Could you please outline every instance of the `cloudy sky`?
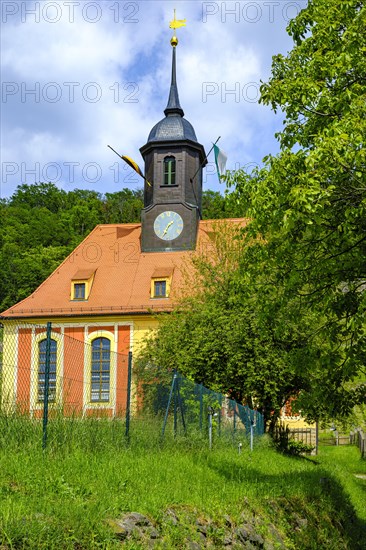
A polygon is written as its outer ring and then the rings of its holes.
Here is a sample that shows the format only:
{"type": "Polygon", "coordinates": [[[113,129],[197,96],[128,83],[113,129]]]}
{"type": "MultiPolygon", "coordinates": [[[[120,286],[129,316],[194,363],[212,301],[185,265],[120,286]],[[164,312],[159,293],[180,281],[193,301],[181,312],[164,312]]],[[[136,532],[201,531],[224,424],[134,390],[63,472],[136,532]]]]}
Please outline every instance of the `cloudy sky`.
{"type": "MultiPolygon", "coordinates": [[[[293,46],[285,30],[289,20],[305,7],[306,1],[269,0],[240,2],[188,1],[67,0],[15,1],[1,0],[1,62],[2,66],[1,135],[1,198],[10,196],[18,184],[51,181],[68,191],[76,188],[93,189],[103,193],[117,191],[125,187],[135,189],[142,186],[142,180],[107,148],[108,143],[122,154],[129,155],[143,168],[139,148],[145,144],[150,130],[163,116],[168,97],[171,69],[170,22],[175,7],[177,19],[187,18],[187,26],[178,30],[177,76],[180,99],[186,117],[194,126],[198,138],[208,153],[212,142],[221,136],[219,144],[228,154],[228,169],[260,164],[262,157],[279,149],[273,134],[282,127],[281,115],[274,115],[269,108],[257,104],[260,82],[269,79],[272,55],[289,51],[293,46]]],[[[204,179],[204,188],[224,191],[219,183],[211,154],[204,179]]]]}

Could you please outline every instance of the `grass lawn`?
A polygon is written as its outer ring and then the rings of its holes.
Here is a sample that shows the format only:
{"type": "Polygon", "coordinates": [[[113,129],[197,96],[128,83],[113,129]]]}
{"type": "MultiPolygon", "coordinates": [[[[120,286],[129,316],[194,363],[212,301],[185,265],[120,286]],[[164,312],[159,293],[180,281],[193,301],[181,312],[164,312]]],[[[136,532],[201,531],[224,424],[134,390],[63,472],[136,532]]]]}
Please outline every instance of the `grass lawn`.
{"type": "Polygon", "coordinates": [[[347,445],[336,447],[329,447],[331,446],[320,447],[319,455],[317,458],[324,468],[328,470],[350,498],[352,505],[355,509],[357,514],[360,519],[366,522],[366,460],[362,460],[358,451],[355,447],[351,447],[347,445]]]}
{"type": "MultiPolygon", "coordinates": [[[[355,447],[321,447],[319,456],[310,459],[287,457],[275,451],[266,438],[257,441],[253,452],[244,444],[241,455],[232,443],[217,442],[212,452],[197,438],[179,438],[174,442],[168,438],[162,447],[133,438],[128,446],[123,441],[123,429],[106,437],[104,425],[90,422],[87,434],[72,446],[51,435],[48,449],[44,453],[34,441],[27,443],[25,435],[0,440],[0,549],[77,550],[122,548],[106,520],[119,517],[129,511],[139,512],[150,517],[163,534],[160,548],[185,548],[192,517],[204,517],[215,523],[216,541],[212,547],[221,548],[224,543],[217,534],[229,516],[233,525],[239,525],[245,514],[262,518],[259,527],[267,536],[273,525],[281,534],[284,548],[335,548],[366,548],[359,542],[366,539],[366,480],[356,476],[366,476],[366,460],[361,461],[355,447]],[[178,526],[167,525],[166,510],[174,508],[183,518],[178,526]]],[[[125,548],[145,548],[136,542],[127,542],[125,548]]]]}

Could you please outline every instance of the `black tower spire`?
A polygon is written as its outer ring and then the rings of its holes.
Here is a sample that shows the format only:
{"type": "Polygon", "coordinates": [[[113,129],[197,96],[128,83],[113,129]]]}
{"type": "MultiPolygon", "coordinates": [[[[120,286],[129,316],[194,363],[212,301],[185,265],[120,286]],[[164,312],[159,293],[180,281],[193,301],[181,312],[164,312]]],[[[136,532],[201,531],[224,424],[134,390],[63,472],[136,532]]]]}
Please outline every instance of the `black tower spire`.
{"type": "Polygon", "coordinates": [[[176,78],[176,48],[177,47],[173,46],[172,53],[172,64],[171,83],[169,97],[167,106],[163,113],[167,116],[179,114],[182,118],[184,116],[184,112],[180,105],[178,90],[176,78]]]}

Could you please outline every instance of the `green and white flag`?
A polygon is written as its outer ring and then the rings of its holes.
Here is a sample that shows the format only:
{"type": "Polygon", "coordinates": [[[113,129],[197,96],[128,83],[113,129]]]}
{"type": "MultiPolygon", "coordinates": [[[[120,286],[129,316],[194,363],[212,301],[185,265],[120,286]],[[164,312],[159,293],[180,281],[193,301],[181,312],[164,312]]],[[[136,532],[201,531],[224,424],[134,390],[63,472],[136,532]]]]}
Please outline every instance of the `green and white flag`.
{"type": "Polygon", "coordinates": [[[225,174],[226,170],[226,167],[227,157],[226,153],[222,150],[216,145],[214,143],[213,148],[214,146],[215,161],[217,169],[219,180],[221,180],[221,177],[225,174]]]}

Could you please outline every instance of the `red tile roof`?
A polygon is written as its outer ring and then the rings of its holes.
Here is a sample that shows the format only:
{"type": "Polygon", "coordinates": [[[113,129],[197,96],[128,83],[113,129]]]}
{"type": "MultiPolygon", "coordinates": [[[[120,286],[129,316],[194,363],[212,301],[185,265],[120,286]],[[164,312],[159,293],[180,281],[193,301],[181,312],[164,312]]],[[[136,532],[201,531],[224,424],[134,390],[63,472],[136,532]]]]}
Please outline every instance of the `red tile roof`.
{"type": "MultiPolygon", "coordinates": [[[[179,287],[182,281],[181,266],[183,261],[195,252],[190,251],[142,253],[140,245],[141,224],[114,224],[112,225],[98,225],[86,238],[30,296],[2,313],[1,317],[6,318],[72,316],[145,313],[171,310],[179,287]],[[150,298],[151,277],[169,276],[173,273],[171,291],[169,298],[150,298]],[[94,272],[94,278],[90,294],[86,301],[71,300],[71,280],[90,279],[94,272]]],[[[197,251],[212,240],[215,225],[226,222],[241,226],[245,225],[246,220],[242,219],[201,221],[199,225],[197,251]]]]}

